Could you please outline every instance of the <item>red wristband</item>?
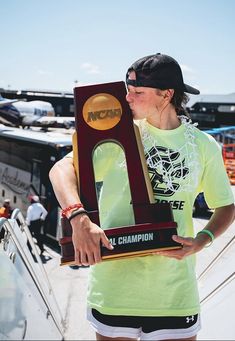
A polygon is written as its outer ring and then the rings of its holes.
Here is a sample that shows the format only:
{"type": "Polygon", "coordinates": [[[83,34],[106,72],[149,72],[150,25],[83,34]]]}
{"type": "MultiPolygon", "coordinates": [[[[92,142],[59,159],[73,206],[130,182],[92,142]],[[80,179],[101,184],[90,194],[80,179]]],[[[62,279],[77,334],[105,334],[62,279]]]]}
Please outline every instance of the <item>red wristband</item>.
{"type": "Polygon", "coordinates": [[[71,205],[64,209],[62,209],[62,217],[67,217],[67,213],[72,210],[76,208],[76,209],[83,208],[83,205],[80,203],[75,204],[71,205]]]}

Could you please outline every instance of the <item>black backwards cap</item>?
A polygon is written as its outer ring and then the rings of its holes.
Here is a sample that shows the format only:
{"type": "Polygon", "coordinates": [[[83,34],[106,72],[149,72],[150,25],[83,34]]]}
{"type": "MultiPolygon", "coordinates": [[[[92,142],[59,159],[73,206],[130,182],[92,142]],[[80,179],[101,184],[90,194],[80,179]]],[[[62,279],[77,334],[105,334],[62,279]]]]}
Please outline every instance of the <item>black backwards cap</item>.
{"type": "Polygon", "coordinates": [[[126,84],[131,85],[137,87],[149,87],[161,89],[161,90],[172,89],[180,90],[187,93],[194,94],[200,94],[200,91],[184,83],[183,78],[182,72],[180,66],[176,60],[169,56],[159,53],[147,56],[140,59],[133,63],[128,70],[126,76],[126,84]],[[134,70],[136,74],[136,80],[129,80],[129,73],[134,70]]]}

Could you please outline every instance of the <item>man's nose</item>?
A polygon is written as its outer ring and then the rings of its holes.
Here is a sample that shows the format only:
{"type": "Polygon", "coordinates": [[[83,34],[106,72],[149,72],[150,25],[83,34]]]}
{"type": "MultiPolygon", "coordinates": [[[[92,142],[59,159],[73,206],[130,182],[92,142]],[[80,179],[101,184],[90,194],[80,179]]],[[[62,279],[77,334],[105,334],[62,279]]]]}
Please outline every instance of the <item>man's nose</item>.
{"type": "Polygon", "coordinates": [[[126,98],[127,102],[131,102],[133,99],[133,97],[129,91],[126,96],[126,98]]]}

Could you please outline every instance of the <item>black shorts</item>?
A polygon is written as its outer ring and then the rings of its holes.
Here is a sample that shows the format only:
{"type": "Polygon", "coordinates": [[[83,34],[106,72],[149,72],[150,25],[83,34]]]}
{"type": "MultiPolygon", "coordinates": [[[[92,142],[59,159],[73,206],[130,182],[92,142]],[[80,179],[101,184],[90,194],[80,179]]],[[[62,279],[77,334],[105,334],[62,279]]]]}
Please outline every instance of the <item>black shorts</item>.
{"type": "Polygon", "coordinates": [[[94,309],[88,309],[88,319],[95,330],[101,335],[109,337],[118,337],[141,338],[141,340],[153,340],[176,339],[180,339],[192,337],[200,330],[200,319],[199,314],[187,316],[170,316],[158,317],[136,316],[104,315],[94,309]]]}

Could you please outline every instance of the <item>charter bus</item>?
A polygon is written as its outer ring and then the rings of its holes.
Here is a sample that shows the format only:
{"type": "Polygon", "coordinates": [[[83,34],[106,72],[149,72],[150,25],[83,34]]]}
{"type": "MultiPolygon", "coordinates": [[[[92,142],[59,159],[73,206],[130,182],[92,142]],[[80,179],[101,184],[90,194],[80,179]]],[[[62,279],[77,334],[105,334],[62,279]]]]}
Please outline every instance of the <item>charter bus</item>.
{"type": "Polygon", "coordinates": [[[10,199],[12,208],[19,208],[25,218],[27,209],[30,203],[29,199],[31,195],[38,195],[48,212],[44,227],[45,240],[57,246],[61,231],[60,224],[60,208],[57,200],[54,194],[49,178],[49,171],[55,162],[63,157],[72,150],[72,131],[62,132],[58,129],[53,131],[42,131],[38,128],[25,129],[9,127],[0,125],[0,202],[1,206],[5,198],[10,199]]]}

